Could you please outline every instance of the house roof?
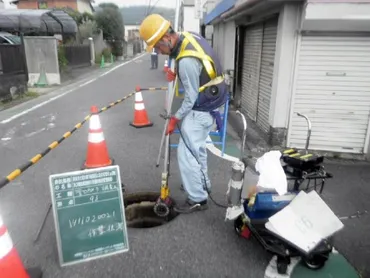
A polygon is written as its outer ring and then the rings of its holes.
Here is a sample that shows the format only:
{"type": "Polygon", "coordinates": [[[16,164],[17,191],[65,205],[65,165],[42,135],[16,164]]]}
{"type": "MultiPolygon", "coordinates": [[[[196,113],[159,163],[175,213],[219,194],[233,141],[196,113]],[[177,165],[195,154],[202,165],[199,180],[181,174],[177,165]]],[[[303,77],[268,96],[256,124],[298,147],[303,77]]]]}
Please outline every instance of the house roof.
{"type": "Polygon", "coordinates": [[[9,10],[0,10],[0,29],[4,31],[13,32],[22,32],[26,34],[28,33],[37,32],[49,34],[77,34],[77,25],[73,18],[69,16],[66,12],[58,10],[48,10],[44,9],[40,10],[24,9],[11,9],[9,10]]]}

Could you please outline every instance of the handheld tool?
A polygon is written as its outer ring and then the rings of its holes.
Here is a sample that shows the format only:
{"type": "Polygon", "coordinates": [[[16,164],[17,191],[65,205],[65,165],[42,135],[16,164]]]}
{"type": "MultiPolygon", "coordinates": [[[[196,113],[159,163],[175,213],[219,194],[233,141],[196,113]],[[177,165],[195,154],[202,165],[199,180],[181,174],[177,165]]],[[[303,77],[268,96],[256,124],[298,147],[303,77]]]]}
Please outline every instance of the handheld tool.
{"type": "MultiPolygon", "coordinates": [[[[154,213],[160,217],[165,217],[169,215],[172,206],[172,202],[169,196],[169,191],[168,182],[169,172],[170,150],[170,136],[166,134],[167,128],[169,123],[169,119],[167,116],[166,119],[162,135],[158,157],[156,166],[159,166],[160,157],[162,152],[163,143],[165,144],[164,165],[164,169],[162,173],[160,195],[154,207],[154,213]]],[[[171,109],[173,100],[175,93],[175,85],[177,82],[177,76],[173,82],[169,82],[168,87],[168,93],[166,97],[166,110],[165,112],[168,116],[171,112],[171,109]]],[[[174,31],[177,32],[179,23],[180,5],[180,0],[176,0],[176,9],[175,16],[174,31]]],[[[172,72],[175,72],[175,60],[171,58],[171,63],[170,68],[172,72]]]]}

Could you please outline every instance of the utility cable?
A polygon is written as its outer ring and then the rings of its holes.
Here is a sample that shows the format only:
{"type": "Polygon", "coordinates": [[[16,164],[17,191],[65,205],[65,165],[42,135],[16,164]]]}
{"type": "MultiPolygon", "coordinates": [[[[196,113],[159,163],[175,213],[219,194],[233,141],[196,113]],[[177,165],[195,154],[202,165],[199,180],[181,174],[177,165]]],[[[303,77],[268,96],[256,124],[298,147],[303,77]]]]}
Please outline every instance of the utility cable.
{"type": "Polygon", "coordinates": [[[157,0],[152,6],[151,8],[150,6],[150,9],[147,13],[147,15],[151,13],[160,0],[157,0]]]}

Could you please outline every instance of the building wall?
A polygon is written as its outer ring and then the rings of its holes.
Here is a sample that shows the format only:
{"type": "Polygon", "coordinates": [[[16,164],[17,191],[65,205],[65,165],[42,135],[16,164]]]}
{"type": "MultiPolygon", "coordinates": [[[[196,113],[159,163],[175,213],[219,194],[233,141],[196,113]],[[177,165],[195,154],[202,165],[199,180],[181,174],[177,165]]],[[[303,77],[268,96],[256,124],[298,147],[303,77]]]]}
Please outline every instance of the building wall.
{"type": "Polygon", "coordinates": [[[184,6],[184,17],[183,26],[184,30],[193,32],[200,33],[200,20],[195,18],[195,10],[194,6],[184,6]]]}
{"type": "Polygon", "coordinates": [[[129,36],[130,30],[139,30],[139,25],[126,25],[124,26],[125,30],[125,40],[127,41],[129,36]]]}
{"type": "Polygon", "coordinates": [[[214,50],[217,55],[219,54],[219,42],[221,35],[220,24],[218,24],[213,26],[213,31],[212,46],[214,50]]]}
{"type": "Polygon", "coordinates": [[[230,21],[225,23],[220,23],[213,26],[213,48],[218,56],[219,59],[224,70],[230,69],[234,70],[235,50],[235,45],[236,27],[234,21],[230,21]]]}
{"type": "MultiPolygon", "coordinates": [[[[237,20],[240,25],[248,25],[270,19],[277,14],[279,15],[275,48],[271,89],[267,106],[267,111],[260,114],[268,114],[268,118],[264,119],[265,123],[266,137],[271,144],[276,145],[282,145],[286,142],[286,137],[289,120],[290,102],[292,92],[294,61],[298,35],[297,34],[300,24],[300,11],[301,3],[290,2],[284,5],[275,5],[250,15],[249,17],[240,16],[237,20]]],[[[228,25],[224,31],[224,51],[223,58],[224,69],[234,69],[234,62],[236,27],[234,21],[227,21],[228,25]]],[[[239,59],[239,63],[243,63],[243,55],[239,59]]],[[[258,80],[258,84],[263,81],[258,80]]],[[[262,100],[265,97],[261,95],[262,100]]],[[[262,119],[259,120],[261,125],[262,119]]],[[[221,25],[226,23],[216,25],[221,25]]]]}
{"type": "Polygon", "coordinates": [[[301,29],[305,31],[330,31],[349,32],[353,31],[368,32],[370,28],[369,13],[370,15],[370,0],[367,5],[364,1],[364,3],[332,3],[328,2],[320,3],[308,3],[304,12],[304,19],[302,23],[301,29]]]}
{"type": "MultiPolygon", "coordinates": [[[[46,0],[47,6],[47,8],[58,8],[69,7],[75,10],[77,10],[78,6],[77,5],[77,1],[75,0],[46,0]]],[[[36,1],[27,1],[21,0],[17,6],[18,6],[18,9],[38,9],[38,2],[36,1]]]]}
{"type": "Polygon", "coordinates": [[[298,3],[288,3],[282,8],[279,16],[278,29],[274,67],[274,72],[270,105],[269,122],[272,132],[272,142],[284,142],[286,137],[289,120],[290,105],[291,101],[293,80],[294,78],[294,67],[298,36],[297,30],[299,29],[301,10],[302,6],[298,3]]]}
{"type": "Polygon", "coordinates": [[[53,37],[24,37],[25,48],[26,58],[28,70],[29,78],[29,85],[32,86],[39,81],[40,76],[45,75],[48,85],[60,84],[60,78],[58,58],[57,51],[57,40],[53,37]]]}
{"type": "Polygon", "coordinates": [[[222,1],[223,0],[207,0],[204,5],[205,11],[207,14],[211,12],[216,6],[218,3],[222,1]]]}
{"type": "Polygon", "coordinates": [[[84,13],[85,12],[90,13],[92,14],[93,12],[90,4],[88,0],[77,0],[77,9],[80,13],[84,13]]]}
{"type": "Polygon", "coordinates": [[[223,47],[224,45],[223,54],[223,66],[224,70],[229,69],[230,69],[234,70],[235,50],[235,44],[236,28],[234,20],[229,22],[224,23],[224,36],[223,47]]]}
{"type": "Polygon", "coordinates": [[[38,6],[36,1],[20,1],[17,6],[19,10],[20,9],[38,9],[38,6]]]}

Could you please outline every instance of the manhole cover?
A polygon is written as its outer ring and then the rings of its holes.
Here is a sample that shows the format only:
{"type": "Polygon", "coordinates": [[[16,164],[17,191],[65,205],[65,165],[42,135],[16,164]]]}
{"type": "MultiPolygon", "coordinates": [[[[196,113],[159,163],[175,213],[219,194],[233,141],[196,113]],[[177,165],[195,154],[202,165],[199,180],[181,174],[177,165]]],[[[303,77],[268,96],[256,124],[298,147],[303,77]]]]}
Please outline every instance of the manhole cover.
{"type": "Polygon", "coordinates": [[[124,194],[125,209],[125,213],[126,217],[127,227],[134,228],[151,228],[163,225],[171,221],[179,215],[173,210],[171,210],[169,215],[164,218],[160,217],[155,214],[153,209],[156,202],[159,196],[159,193],[147,192],[142,192],[138,193],[124,194]]]}

